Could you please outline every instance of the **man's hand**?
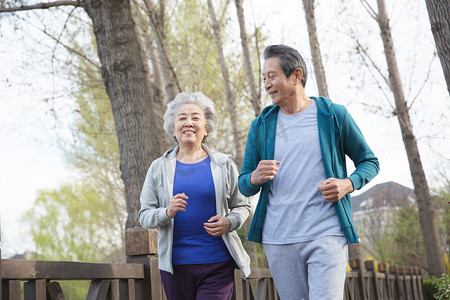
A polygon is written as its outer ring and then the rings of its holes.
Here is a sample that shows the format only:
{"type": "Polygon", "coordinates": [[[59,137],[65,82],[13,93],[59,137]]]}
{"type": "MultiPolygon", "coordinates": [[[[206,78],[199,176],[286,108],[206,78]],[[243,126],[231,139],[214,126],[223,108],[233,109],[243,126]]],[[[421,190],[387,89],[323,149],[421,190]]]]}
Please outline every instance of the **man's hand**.
{"type": "Polygon", "coordinates": [[[324,198],[328,203],[336,202],[349,193],[353,191],[353,187],[352,182],[348,178],[346,179],[328,178],[320,184],[318,188],[321,191],[324,198]]]}
{"type": "Polygon", "coordinates": [[[213,236],[221,236],[226,233],[228,233],[231,227],[231,223],[229,219],[225,217],[217,215],[215,215],[208,220],[207,223],[204,223],[204,227],[208,234],[212,235],[213,236]]]}
{"type": "Polygon", "coordinates": [[[277,173],[278,171],[278,166],[280,163],[280,161],[272,160],[261,160],[258,165],[256,169],[252,172],[250,180],[253,185],[259,185],[273,179],[277,173]]]}
{"type": "Polygon", "coordinates": [[[169,205],[166,210],[166,215],[170,218],[174,218],[176,215],[178,211],[185,211],[185,210],[187,203],[185,200],[189,199],[188,198],[185,194],[186,193],[180,193],[182,194],[177,194],[172,197],[169,202],[169,205]]]}

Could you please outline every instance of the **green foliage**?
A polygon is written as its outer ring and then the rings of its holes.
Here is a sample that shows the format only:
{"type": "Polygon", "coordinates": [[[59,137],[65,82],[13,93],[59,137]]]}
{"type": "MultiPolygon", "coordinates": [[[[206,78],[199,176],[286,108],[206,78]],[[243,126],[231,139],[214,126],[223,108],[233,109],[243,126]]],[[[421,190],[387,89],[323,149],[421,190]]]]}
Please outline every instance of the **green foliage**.
{"type": "MultiPolygon", "coordinates": [[[[123,232],[126,213],[123,184],[120,178],[118,145],[111,107],[99,69],[95,64],[96,59],[86,59],[82,56],[70,55],[67,63],[63,69],[73,81],[70,92],[77,106],[72,123],[72,141],[65,136],[59,137],[59,145],[65,155],[67,165],[78,174],[73,178],[73,183],[64,183],[57,189],[39,191],[33,208],[26,212],[24,220],[29,226],[37,251],[36,259],[47,260],[63,260],[93,262],[117,260],[115,256],[123,246],[123,232]]],[[[69,25],[65,33],[70,37],[72,49],[84,54],[87,58],[96,56],[90,26],[73,26],[69,25]],[[81,45],[75,37],[85,36],[81,45]]],[[[75,290],[84,283],[73,284],[75,290]]],[[[72,282],[67,282],[65,286],[72,286],[72,282]]],[[[83,298],[83,296],[73,298],[83,298]]]]}
{"type": "Polygon", "coordinates": [[[24,220],[30,227],[32,236],[36,246],[36,259],[45,260],[60,260],[94,262],[105,261],[104,255],[121,246],[121,240],[111,234],[111,225],[114,221],[114,213],[108,199],[98,197],[97,189],[87,184],[74,185],[65,185],[56,190],[39,191],[34,207],[26,213],[24,220]]]}
{"type": "MultiPolygon", "coordinates": [[[[423,237],[420,225],[419,217],[416,202],[410,205],[392,213],[390,218],[388,218],[387,225],[383,227],[385,231],[377,237],[373,242],[375,255],[374,255],[377,260],[405,266],[417,266],[427,270],[427,265],[423,237]]],[[[441,190],[439,194],[433,197],[436,213],[437,211],[437,222],[440,236],[445,254],[445,259],[448,271],[450,268],[448,258],[449,254],[450,206],[448,203],[450,200],[450,195],[447,188],[441,190]]]]}
{"type": "Polygon", "coordinates": [[[389,222],[390,226],[386,226],[386,230],[378,239],[374,247],[377,254],[375,257],[377,260],[405,266],[417,266],[426,269],[425,250],[420,226],[418,213],[416,205],[411,204],[410,206],[404,207],[392,214],[389,222]]]}
{"type": "Polygon", "coordinates": [[[450,299],[450,274],[446,273],[448,274],[442,274],[441,278],[433,280],[434,291],[433,295],[434,299],[439,300],[446,300],[450,299]]]}
{"type": "Polygon", "coordinates": [[[434,289],[433,282],[436,279],[432,278],[424,278],[423,281],[423,291],[424,299],[427,300],[432,300],[433,298],[434,289]]]}
{"type": "MultiPolygon", "coordinates": [[[[188,92],[201,91],[211,98],[215,104],[218,119],[216,129],[210,144],[214,149],[228,153],[233,153],[233,147],[230,120],[225,94],[225,88],[221,73],[208,7],[204,1],[194,0],[187,0],[174,4],[169,0],[167,12],[172,12],[166,18],[171,21],[167,23],[167,33],[170,52],[180,85],[182,90],[188,92]]],[[[239,35],[232,37],[239,28],[231,28],[228,23],[231,13],[235,14],[235,9],[225,1],[214,1],[216,16],[221,25],[221,37],[224,47],[226,62],[237,109],[239,113],[239,126],[244,137],[254,116],[250,100],[251,99],[246,77],[241,45],[239,39],[239,35]]],[[[255,49],[253,45],[254,37],[250,36],[250,43],[251,51],[255,54],[254,61],[257,62],[256,50],[261,51],[263,49],[255,49]]],[[[263,37],[258,35],[260,45],[264,44],[263,37]]],[[[256,62],[255,72],[260,69],[256,62]]]]}
{"type": "Polygon", "coordinates": [[[442,242],[446,256],[445,257],[446,268],[449,273],[450,271],[450,264],[449,260],[450,254],[450,197],[450,184],[444,189],[442,189],[439,196],[434,197],[437,213],[438,218],[437,220],[439,232],[442,238],[442,242]]]}

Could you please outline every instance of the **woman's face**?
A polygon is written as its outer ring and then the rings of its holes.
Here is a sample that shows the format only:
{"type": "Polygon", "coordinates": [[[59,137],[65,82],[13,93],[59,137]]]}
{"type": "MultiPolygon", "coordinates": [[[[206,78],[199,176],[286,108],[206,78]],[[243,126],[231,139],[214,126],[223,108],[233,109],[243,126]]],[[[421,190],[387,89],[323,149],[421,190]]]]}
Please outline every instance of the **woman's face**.
{"type": "Polygon", "coordinates": [[[174,128],[174,134],[180,145],[181,146],[200,146],[204,138],[207,134],[206,127],[206,121],[203,110],[199,105],[190,103],[192,104],[185,104],[181,105],[175,115],[174,128]]]}

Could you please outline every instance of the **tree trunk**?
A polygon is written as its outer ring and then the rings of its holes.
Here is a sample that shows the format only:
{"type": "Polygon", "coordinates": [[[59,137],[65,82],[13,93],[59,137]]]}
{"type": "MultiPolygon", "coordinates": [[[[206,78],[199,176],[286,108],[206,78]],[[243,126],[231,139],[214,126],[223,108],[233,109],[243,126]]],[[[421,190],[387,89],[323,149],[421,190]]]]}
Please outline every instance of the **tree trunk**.
{"type": "Polygon", "coordinates": [[[139,197],[146,173],[151,161],[161,155],[158,137],[153,131],[155,127],[155,117],[151,105],[151,94],[141,54],[141,50],[136,33],[129,2],[122,0],[87,0],[85,9],[92,20],[99,58],[102,66],[102,75],[108,95],[110,99],[117,133],[120,153],[120,163],[121,177],[124,183],[128,215],[126,228],[139,226],[138,217],[138,212],[140,208],[139,197]]]}
{"type": "MultiPolygon", "coordinates": [[[[152,105],[155,116],[155,126],[156,132],[164,133],[163,124],[164,122],[163,117],[166,107],[166,103],[165,99],[162,95],[162,81],[160,76],[159,68],[155,68],[153,63],[151,69],[148,63],[149,61],[153,62],[153,57],[154,53],[151,40],[147,30],[143,29],[144,26],[137,26],[138,39],[142,48],[143,62],[146,69],[147,78],[150,85],[149,87],[152,91],[152,105]],[[150,70],[153,69],[153,75],[150,70]]],[[[160,151],[161,153],[170,147],[173,143],[172,139],[166,134],[159,134],[158,136],[160,144],[160,151]]]]}
{"type": "Polygon", "coordinates": [[[260,91],[257,87],[256,81],[254,75],[253,65],[252,65],[249,47],[248,38],[246,30],[244,14],[243,5],[242,0],[235,0],[236,7],[237,11],[237,15],[239,23],[242,48],[243,48],[244,61],[246,69],[246,74],[251,94],[252,99],[252,104],[256,117],[260,115],[261,109],[261,95],[260,91]]]}
{"type": "Polygon", "coordinates": [[[181,92],[181,89],[173,66],[171,62],[170,53],[167,41],[165,26],[165,0],[159,1],[159,12],[152,8],[156,7],[151,0],[144,0],[146,5],[153,31],[155,32],[157,44],[157,50],[159,55],[159,59],[161,64],[161,69],[163,77],[165,84],[165,90],[169,101],[173,100],[177,94],[181,92]]]}
{"type": "Polygon", "coordinates": [[[418,205],[420,222],[425,245],[429,273],[430,275],[441,276],[445,271],[444,257],[442,251],[440,239],[436,222],[436,211],[429,190],[426,177],[423,168],[416,140],[411,125],[408,107],[405,99],[399,72],[388,18],[385,6],[384,0],[377,0],[378,10],[377,21],[380,27],[389,74],[390,87],[394,95],[396,110],[395,112],[399,121],[403,140],[406,150],[418,205]]]}
{"type": "Polygon", "coordinates": [[[303,0],[303,4],[304,8],[307,25],[311,52],[314,68],[316,80],[318,88],[319,95],[322,96],[329,97],[324,69],[322,62],[320,49],[317,34],[316,24],[314,12],[314,0],[303,0]]]}
{"type": "Polygon", "coordinates": [[[236,107],[231,89],[230,81],[223,51],[223,47],[220,35],[220,30],[219,25],[216,18],[213,5],[211,0],[208,0],[208,4],[211,17],[212,25],[214,32],[216,47],[218,55],[218,58],[221,69],[222,76],[224,81],[226,98],[230,115],[231,126],[232,128],[233,139],[235,146],[235,152],[236,163],[239,169],[241,168],[243,157],[243,147],[241,143],[241,135],[239,129],[238,123],[237,112],[236,107]]]}
{"type": "Polygon", "coordinates": [[[436,46],[437,51],[441,64],[446,82],[448,91],[450,94],[450,24],[450,5],[448,0],[425,0],[427,7],[428,12],[432,31],[436,46]]]}

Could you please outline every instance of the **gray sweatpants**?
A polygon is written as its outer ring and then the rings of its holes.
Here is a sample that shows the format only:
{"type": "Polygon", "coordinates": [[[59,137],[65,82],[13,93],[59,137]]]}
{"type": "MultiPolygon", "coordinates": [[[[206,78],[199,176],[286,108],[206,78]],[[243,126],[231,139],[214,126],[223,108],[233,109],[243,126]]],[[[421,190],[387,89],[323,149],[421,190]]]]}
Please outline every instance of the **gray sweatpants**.
{"type": "Polygon", "coordinates": [[[317,240],[301,243],[279,245],[269,244],[264,244],[264,248],[269,265],[269,268],[273,278],[281,300],[317,300],[321,299],[332,300],[342,300],[343,296],[346,273],[346,269],[348,256],[347,251],[347,239],[344,237],[332,236],[326,236],[317,240]]]}

